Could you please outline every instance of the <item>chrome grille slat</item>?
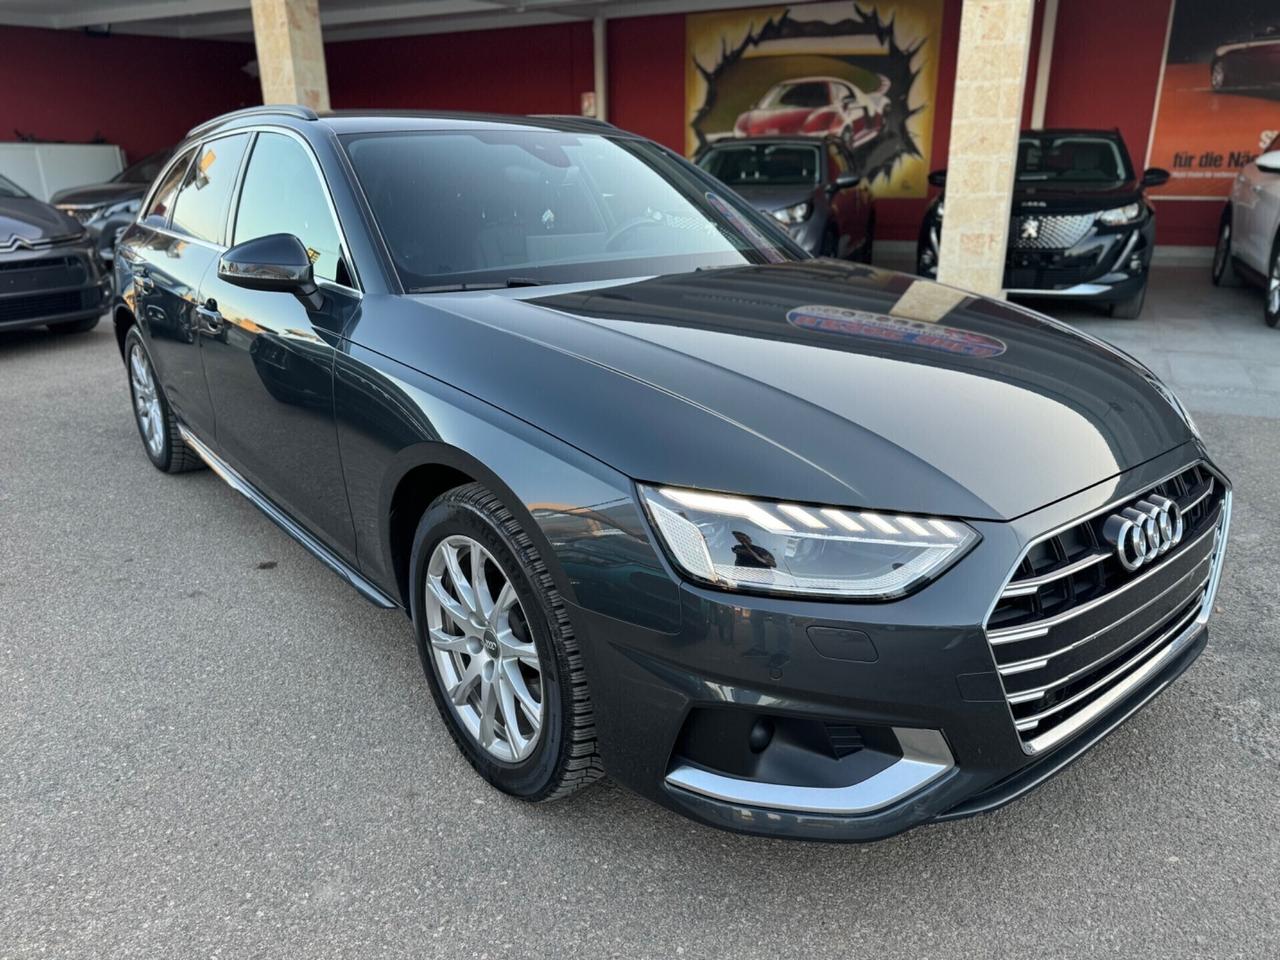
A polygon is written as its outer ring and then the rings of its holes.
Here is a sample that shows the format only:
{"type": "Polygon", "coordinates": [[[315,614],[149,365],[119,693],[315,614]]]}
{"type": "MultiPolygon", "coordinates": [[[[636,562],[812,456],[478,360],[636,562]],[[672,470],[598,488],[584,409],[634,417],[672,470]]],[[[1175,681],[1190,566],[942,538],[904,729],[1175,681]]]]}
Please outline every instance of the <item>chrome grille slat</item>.
{"type": "Polygon", "coordinates": [[[1126,659],[1118,666],[1102,678],[1071,697],[1054,705],[1050,708],[1016,723],[1016,728],[1020,731],[1034,729],[1044,720],[1070,707],[1096,692],[1143,660],[1190,623],[1198,613],[1198,608],[1193,608],[1186,613],[1174,626],[1166,630],[1158,637],[1133,656],[1126,659]]]}
{"type": "Polygon", "coordinates": [[[1211,608],[1220,573],[1230,514],[1230,491],[1221,476],[1200,461],[1139,492],[1044,534],[1027,545],[993,606],[984,626],[1017,736],[1028,754],[1050,749],[1117,704],[1158,672],[1198,636],[1211,608]],[[1106,529],[1107,517],[1149,497],[1159,504],[1162,497],[1177,503],[1188,526],[1182,542],[1166,555],[1153,556],[1141,570],[1125,567],[1111,550],[1114,526],[1106,529]]]}
{"type": "Polygon", "coordinates": [[[1169,555],[1159,564],[1147,570],[1116,590],[1050,618],[1032,624],[987,631],[989,643],[996,646],[1035,638],[1046,635],[1051,629],[1092,610],[1116,597],[1145,582],[1162,569],[1164,562],[1184,555],[1212,534],[1214,530],[1210,529],[1205,531],[1185,547],[1169,555]]]}

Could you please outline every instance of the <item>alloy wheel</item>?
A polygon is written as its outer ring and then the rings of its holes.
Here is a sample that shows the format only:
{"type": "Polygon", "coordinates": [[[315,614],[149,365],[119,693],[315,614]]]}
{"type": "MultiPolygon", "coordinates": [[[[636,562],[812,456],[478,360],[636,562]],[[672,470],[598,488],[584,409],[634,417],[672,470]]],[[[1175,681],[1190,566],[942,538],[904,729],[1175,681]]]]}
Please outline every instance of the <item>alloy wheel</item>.
{"type": "Polygon", "coordinates": [[[442,688],[460,724],[480,747],[497,760],[513,763],[526,759],[537,746],[544,719],[544,684],[543,671],[527,617],[510,580],[489,551],[468,536],[456,535],[444,538],[433,550],[427,567],[424,591],[430,653],[442,688]]]}
{"type": "Polygon", "coordinates": [[[134,344],[130,350],[129,363],[131,388],[137,421],[148,449],[154,458],[159,458],[163,453],[165,441],[165,426],[158,392],[148,359],[140,346],[134,344]]]}

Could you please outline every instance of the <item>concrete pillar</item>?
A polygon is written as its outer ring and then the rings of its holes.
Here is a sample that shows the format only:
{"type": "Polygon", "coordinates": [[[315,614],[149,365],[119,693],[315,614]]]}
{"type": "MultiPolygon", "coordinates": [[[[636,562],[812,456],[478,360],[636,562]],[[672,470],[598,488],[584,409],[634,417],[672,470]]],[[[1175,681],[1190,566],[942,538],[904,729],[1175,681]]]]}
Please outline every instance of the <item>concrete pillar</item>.
{"type": "Polygon", "coordinates": [[[941,250],[938,278],[941,282],[991,296],[1001,296],[1014,178],[1014,169],[1032,29],[1034,0],[965,0],[963,6],[948,162],[941,250]]]}
{"type": "Polygon", "coordinates": [[[264,103],[298,103],[322,112],[330,109],[330,104],[320,19],[317,0],[252,0],[252,14],[258,63],[264,103]]]}

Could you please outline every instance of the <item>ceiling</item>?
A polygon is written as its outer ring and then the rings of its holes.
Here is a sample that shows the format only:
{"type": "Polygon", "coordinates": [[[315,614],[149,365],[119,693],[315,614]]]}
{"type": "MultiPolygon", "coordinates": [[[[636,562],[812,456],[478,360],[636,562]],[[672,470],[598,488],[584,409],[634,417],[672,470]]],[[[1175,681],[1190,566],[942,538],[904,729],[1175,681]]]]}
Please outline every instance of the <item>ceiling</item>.
{"type": "MultiPolygon", "coordinates": [[[[613,18],[733,7],[775,5],[778,0],[318,0],[324,40],[336,41],[558,23],[598,17],[613,18]]],[[[0,0],[0,24],[56,29],[100,31],[185,38],[246,41],[253,39],[250,0],[0,0]]]]}

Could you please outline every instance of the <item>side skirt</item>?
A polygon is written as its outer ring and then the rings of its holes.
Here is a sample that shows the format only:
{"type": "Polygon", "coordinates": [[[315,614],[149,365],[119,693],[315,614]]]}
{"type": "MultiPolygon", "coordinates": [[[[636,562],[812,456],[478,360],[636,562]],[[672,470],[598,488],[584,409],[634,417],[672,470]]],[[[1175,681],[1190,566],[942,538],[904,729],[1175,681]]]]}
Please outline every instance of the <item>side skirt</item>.
{"type": "Polygon", "coordinates": [[[400,605],[318,540],[279,508],[239,473],[214,453],[184,425],[179,423],[178,427],[184,441],[203,459],[210,469],[232,488],[244,496],[289,535],[348,583],[369,602],[384,609],[397,609],[400,605]]]}

